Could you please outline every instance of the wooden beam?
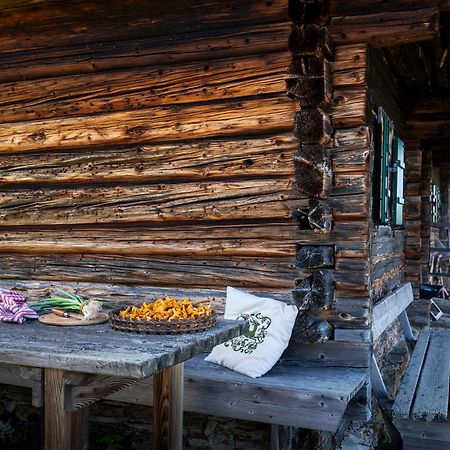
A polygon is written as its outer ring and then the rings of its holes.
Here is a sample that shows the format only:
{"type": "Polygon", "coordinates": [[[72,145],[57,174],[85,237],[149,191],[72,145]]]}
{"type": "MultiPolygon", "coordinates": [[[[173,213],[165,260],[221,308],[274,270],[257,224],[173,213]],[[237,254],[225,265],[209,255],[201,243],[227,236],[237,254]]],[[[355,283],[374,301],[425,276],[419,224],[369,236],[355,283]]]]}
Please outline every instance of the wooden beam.
{"type": "Polygon", "coordinates": [[[413,300],[413,295],[411,283],[406,283],[401,287],[375,305],[373,309],[372,322],[372,326],[373,340],[375,341],[386,329],[407,307],[413,300]]]}
{"type": "Polygon", "coordinates": [[[177,450],[182,448],[183,414],[184,382],[183,374],[184,365],[182,363],[157,373],[154,377],[153,390],[153,449],[158,450],[177,450]]]}
{"type": "Polygon", "coordinates": [[[435,6],[434,8],[425,8],[417,10],[410,10],[369,14],[365,15],[333,17],[329,26],[330,32],[336,44],[368,43],[376,47],[382,47],[409,43],[432,39],[439,31],[439,14],[438,10],[435,6]]]}

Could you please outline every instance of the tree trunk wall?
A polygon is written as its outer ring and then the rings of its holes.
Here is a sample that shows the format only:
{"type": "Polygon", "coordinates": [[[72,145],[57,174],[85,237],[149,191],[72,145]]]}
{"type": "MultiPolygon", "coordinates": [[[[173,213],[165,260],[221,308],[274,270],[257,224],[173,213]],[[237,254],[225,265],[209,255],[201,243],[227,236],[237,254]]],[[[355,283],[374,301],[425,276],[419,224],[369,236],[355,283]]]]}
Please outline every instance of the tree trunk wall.
{"type": "MultiPolygon", "coordinates": [[[[293,158],[298,145],[292,133],[295,104],[286,96],[285,73],[291,61],[287,46],[290,27],[285,0],[212,2],[208,0],[146,3],[136,0],[77,2],[38,3],[3,9],[0,18],[0,220],[0,284],[28,281],[99,283],[196,289],[223,289],[228,285],[258,290],[290,293],[298,273],[295,263],[296,247],[304,238],[292,216],[309,201],[295,187],[293,158]]],[[[345,199],[336,206],[341,215],[348,214],[345,199]]]]}

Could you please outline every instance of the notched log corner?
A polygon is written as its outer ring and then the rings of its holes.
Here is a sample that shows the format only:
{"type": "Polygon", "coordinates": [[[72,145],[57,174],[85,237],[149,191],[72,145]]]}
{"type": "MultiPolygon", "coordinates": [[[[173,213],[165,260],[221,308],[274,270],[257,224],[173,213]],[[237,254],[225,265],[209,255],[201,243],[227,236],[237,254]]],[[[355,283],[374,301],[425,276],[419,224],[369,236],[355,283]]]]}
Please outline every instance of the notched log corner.
{"type": "Polygon", "coordinates": [[[320,269],[302,280],[298,281],[297,285],[292,292],[293,299],[300,311],[307,311],[317,309],[330,309],[334,301],[334,297],[335,291],[333,275],[331,270],[325,269],[320,269]]]}
{"type": "Polygon", "coordinates": [[[309,315],[300,313],[297,318],[296,322],[293,329],[290,345],[294,348],[301,344],[308,343],[317,343],[324,342],[332,338],[334,329],[332,324],[331,324],[326,320],[319,320],[307,316],[309,315]]]}
{"type": "Polygon", "coordinates": [[[295,120],[294,135],[302,144],[326,144],[330,141],[333,130],[331,122],[330,116],[319,108],[307,108],[295,113],[294,120],[295,120]]]}
{"type": "Polygon", "coordinates": [[[322,199],[324,199],[328,196],[332,182],[332,172],[330,163],[328,158],[324,158],[319,162],[315,164],[311,164],[300,158],[294,158],[295,174],[296,185],[299,190],[311,197],[322,199]]]}
{"type": "Polygon", "coordinates": [[[333,59],[335,50],[334,44],[327,28],[312,24],[305,25],[298,25],[294,26],[288,41],[288,47],[293,55],[302,56],[323,56],[329,59],[333,59]]]}
{"type": "Polygon", "coordinates": [[[333,219],[332,210],[326,202],[322,202],[312,199],[309,202],[309,207],[308,220],[313,230],[319,233],[328,233],[332,230],[333,219]]]}
{"type": "Polygon", "coordinates": [[[288,13],[289,17],[293,22],[301,24],[311,23],[319,25],[323,25],[327,23],[329,19],[329,2],[322,0],[289,0],[288,7],[288,13]]]}
{"type": "Polygon", "coordinates": [[[334,266],[334,246],[318,246],[302,245],[298,245],[297,249],[296,262],[296,266],[301,269],[308,269],[329,268],[334,266]]]}
{"type": "Polygon", "coordinates": [[[331,104],[333,93],[331,70],[331,66],[329,62],[323,58],[306,56],[308,57],[294,57],[287,74],[286,81],[287,94],[290,98],[298,100],[301,108],[312,107],[317,107],[325,109],[331,104]]]}

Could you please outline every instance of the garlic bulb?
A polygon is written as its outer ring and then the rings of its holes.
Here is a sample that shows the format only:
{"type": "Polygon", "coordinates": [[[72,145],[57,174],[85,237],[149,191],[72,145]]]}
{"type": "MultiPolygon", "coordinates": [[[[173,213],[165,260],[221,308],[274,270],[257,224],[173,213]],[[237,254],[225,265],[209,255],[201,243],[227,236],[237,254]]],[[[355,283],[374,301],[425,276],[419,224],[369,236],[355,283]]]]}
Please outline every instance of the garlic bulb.
{"type": "Polygon", "coordinates": [[[84,304],[81,309],[85,319],[87,320],[94,319],[98,316],[102,309],[102,303],[98,301],[94,300],[90,300],[84,304]]]}

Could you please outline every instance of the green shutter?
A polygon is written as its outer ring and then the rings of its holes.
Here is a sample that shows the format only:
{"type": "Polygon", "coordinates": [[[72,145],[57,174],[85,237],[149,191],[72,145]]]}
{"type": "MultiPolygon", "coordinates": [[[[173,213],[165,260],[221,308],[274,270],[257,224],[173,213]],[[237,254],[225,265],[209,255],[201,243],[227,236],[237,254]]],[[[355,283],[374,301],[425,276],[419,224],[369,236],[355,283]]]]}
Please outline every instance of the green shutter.
{"type": "Polygon", "coordinates": [[[381,152],[380,189],[380,224],[387,224],[389,220],[389,201],[391,194],[389,187],[389,170],[392,154],[393,125],[391,121],[381,108],[379,108],[379,120],[381,127],[381,134],[382,138],[381,143],[381,152]]]}
{"type": "Polygon", "coordinates": [[[404,144],[402,140],[397,137],[394,141],[394,156],[393,154],[396,169],[394,173],[394,179],[393,188],[394,192],[393,207],[393,225],[402,225],[403,221],[404,195],[404,173],[405,167],[404,148],[404,144]]]}

